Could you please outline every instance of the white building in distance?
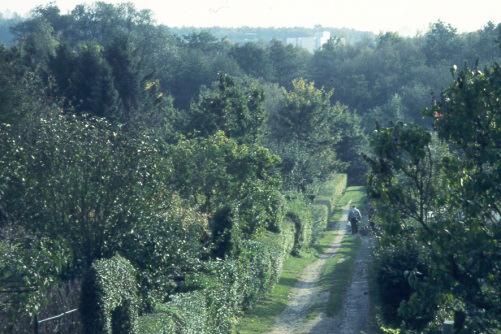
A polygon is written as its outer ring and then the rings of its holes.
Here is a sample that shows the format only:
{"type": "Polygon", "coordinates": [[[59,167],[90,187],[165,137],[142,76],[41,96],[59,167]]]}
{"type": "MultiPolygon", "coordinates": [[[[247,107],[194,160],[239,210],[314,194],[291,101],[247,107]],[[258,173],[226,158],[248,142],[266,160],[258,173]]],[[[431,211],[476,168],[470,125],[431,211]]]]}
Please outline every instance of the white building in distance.
{"type": "Polygon", "coordinates": [[[319,49],[330,39],[331,35],[327,30],[322,32],[316,32],[313,37],[297,37],[287,38],[286,41],[287,44],[291,44],[297,47],[300,47],[305,49],[311,53],[319,49]]]}

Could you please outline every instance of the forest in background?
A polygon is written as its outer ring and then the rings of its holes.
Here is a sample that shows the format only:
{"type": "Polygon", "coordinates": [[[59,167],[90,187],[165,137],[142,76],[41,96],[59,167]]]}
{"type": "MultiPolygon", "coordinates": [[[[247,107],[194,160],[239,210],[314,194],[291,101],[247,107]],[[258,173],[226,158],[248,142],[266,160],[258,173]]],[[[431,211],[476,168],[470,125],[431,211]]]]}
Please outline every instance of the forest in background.
{"type": "Polygon", "coordinates": [[[50,311],[53,296],[69,290],[64,302],[79,303],[84,332],[91,333],[97,328],[119,328],[125,333],[144,328],[213,333],[228,333],[241,313],[249,308],[275,284],[286,254],[302,255],[326,223],[330,211],[320,204],[338,186],[332,182],[347,171],[351,183],[364,183],[368,173],[369,193],[374,213],[384,324],[410,332],[436,332],[441,320],[453,317],[459,333],[483,333],[499,329],[500,235],[500,73],[499,69],[501,26],[489,23],[480,31],[459,34],[454,27],[438,21],[423,35],[409,38],[390,32],[346,44],[336,35],[315,54],[273,39],[267,42],[235,43],[205,31],[178,35],[174,29],[155,24],[149,11],[138,11],[131,4],[113,5],[99,2],[92,6],[78,6],[67,15],[54,6],[38,7],[27,20],[0,19],[0,33],[6,45],[0,46],[0,288],[13,293],[2,294],[1,330],[8,332],[31,332],[32,315],[50,311]],[[118,284],[112,283],[118,274],[129,278],[118,284]],[[3,33],[14,22],[11,35],[3,33]],[[104,291],[101,296],[87,292],[104,291]]]}

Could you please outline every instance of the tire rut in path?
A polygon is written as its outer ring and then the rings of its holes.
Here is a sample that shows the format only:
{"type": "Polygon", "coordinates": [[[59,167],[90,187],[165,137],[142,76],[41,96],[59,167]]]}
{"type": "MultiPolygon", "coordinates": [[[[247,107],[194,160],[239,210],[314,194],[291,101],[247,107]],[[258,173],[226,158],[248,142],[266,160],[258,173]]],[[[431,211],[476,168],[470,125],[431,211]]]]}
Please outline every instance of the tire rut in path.
{"type": "Polygon", "coordinates": [[[320,278],[321,271],[327,260],[335,255],[341,244],[341,242],[346,232],[345,224],[347,212],[347,206],[344,209],[344,215],[341,221],[337,223],[335,229],[338,233],[331,245],[320,255],[318,259],[304,269],[303,273],[299,281],[291,291],[291,297],[286,308],[281,314],[275,322],[270,334],[285,334],[294,333],[301,325],[307,321],[307,316],[313,305],[317,304],[320,299],[328,300],[328,294],[322,294],[318,282],[320,278]]]}

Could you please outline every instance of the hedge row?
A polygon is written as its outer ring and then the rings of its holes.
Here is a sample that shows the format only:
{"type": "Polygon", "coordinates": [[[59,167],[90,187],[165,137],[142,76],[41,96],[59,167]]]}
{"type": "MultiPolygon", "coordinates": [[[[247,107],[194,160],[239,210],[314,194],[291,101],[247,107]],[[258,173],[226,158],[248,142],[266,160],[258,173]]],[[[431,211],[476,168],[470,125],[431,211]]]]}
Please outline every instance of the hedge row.
{"type": "Polygon", "coordinates": [[[135,270],[131,263],[126,259],[116,254],[113,258],[98,260],[94,262],[86,276],[83,283],[80,310],[83,322],[83,330],[84,334],[130,334],[137,333],[138,307],[139,302],[138,297],[138,287],[135,270]]]}
{"type": "Polygon", "coordinates": [[[253,239],[242,241],[237,255],[226,259],[207,262],[203,271],[198,274],[186,278],[186,288],[191,291],[174,295],[170,301],[157,307],[155,313],[140,317],[139,323],[140,333],[151,334],[175,333],[198,334],[213,334],[230,333],[242,311],[250,308],[275,285],[279,278],[283,263],[290,253],[297,255],[309,247],[326,227],[331,208],[346,186],[346,175],[338,175],[321,187],[319,194],[328,200],[329,206],[311,200],[299,193],[288,194],[288,200],[285,206],[285,219],[278,225],[275,233],[268,231],[253,239]]]}
{"type": "Polygon", "coordinates": [[[343,193],[347,185],[347,174],[335,174],[332,178],[321,185],[319,192],[315,197],[314,204],[327,206],[330,215],[332,214],[337,200],[343,193]]]}
{"type": "Polygon", "coordinates": [[[278,280],[284,260],[292,250],[294,239],[293,227],[289,224],[285,223],[280,234],[268,232],[256,239],[245,241],[240,254],[238,258],[208,262],[205,269],[207,273],[187,278],[187,285],[193,287],[194,291],[175,295],[167,304],[157,307],[156,313],[140,317],[140,332],[148,334],[179,333],[216,334],[229,333],[241,311],[252,307],[259,297],[270,291],[278,280]]]}
{"type": "Polygon", "coordinates": [[[313,203],[312,208],[311,207],[313,224],[312,229],[312,244],[315,244],[322,232],[326,230],[328,224],[329,216],[329,210],[327,206],[313,203]]]}
{"type": "Polygon", "coordinates": [[[289,195],[290,200],[288,201],[286,211],[286,218],[294,225],[294,243],[292,251],[292,255],[299,256],[301,252],[306,249],[311,245],[313,228],[313,222],[310,201],[305,196],[300,193],[294,193],[289,195]]]}

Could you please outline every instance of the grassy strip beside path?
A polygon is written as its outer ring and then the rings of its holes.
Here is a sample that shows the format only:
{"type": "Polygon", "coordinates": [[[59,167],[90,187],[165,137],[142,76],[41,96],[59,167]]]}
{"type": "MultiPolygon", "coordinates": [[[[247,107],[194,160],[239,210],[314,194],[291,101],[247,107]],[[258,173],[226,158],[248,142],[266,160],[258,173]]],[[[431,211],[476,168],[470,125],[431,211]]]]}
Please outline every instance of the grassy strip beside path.
{"type": "Polygon", "coordinates": [[[322,290],[329,293],[328,302],[315,309],[315,313],[319,311],[323,312],[330,317],[336,314],[341,308],[345,295],[353,274],[356,254],[360,246],[360,239],[356,236],[346,234],[335,256],[328,260],[323,269],[319,283],[322,287],[322,290]]]}

